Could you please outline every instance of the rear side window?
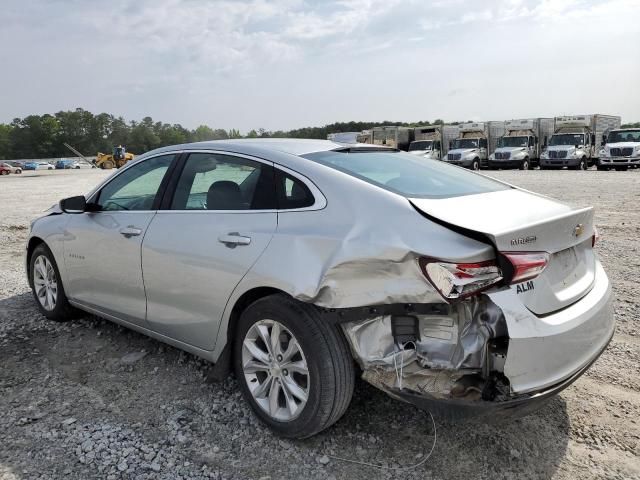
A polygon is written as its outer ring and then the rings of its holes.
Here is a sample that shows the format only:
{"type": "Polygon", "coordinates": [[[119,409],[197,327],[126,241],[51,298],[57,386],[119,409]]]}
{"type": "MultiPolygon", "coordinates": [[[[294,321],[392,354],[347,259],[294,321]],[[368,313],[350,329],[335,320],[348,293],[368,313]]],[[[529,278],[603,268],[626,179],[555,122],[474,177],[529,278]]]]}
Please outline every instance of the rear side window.
{"type": "Polygon", "coordinates": [[[170,208],[172,210],[242,210],[271,209],[275,208],[275,202],[272,175],[273,167],[262,163],[235,156],[210,153],[193,153],[187,158],[176,187],[170,208]]]}
{"type": "Polygon", "coordinates": [[[374,151],[332,151],[316,152],[304,155],[304,157],[340,171],[385,189],[410,198],[444,198],[506,190],[511,187],[486,177],[441,161],[426,159],[402,152],[374,151]]]}
{"type": "Polygon", "coordinates": [[[311,192],[304,182],[280,170],[276,170],[276,192],[278,200],[278,208],[282,210],[287,209],[297,209],[311,206],[316,202],[311,192]]]}

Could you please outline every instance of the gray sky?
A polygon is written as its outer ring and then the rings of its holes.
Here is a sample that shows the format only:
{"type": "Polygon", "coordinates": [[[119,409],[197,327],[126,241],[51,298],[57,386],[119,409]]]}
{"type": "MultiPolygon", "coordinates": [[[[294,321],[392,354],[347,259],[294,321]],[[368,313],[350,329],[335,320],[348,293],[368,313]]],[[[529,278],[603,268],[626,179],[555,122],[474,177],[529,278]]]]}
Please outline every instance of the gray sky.
{"type": "Polygon", "coordinates": [[[132,119],[147,117],[192,128],[203,123],[216,128],[237,128],[244,132],[252,128],[285,129],[351,120],[498,120],[531,116],[589,113],[620,114],[624,121],[640,121],[640,0],[439,0],[340,0],[326,1],[280,0],[215,1],[195,0],[2,0],[0,11],[0,120],[82,107],[96,113],[104,111],[132,119]]]}

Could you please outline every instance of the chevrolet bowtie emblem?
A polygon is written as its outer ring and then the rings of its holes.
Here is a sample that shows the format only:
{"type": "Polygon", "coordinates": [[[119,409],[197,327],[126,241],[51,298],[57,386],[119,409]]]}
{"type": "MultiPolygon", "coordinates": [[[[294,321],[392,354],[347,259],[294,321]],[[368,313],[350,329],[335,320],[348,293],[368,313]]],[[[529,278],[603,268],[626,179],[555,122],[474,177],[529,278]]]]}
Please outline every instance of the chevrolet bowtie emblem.
{"type": "Polygon", "coordinates": [[[574,229],[574,236],[577,237],[581,236],[584,232],[584,227],[582,224],[578,224],[574,229]]]}

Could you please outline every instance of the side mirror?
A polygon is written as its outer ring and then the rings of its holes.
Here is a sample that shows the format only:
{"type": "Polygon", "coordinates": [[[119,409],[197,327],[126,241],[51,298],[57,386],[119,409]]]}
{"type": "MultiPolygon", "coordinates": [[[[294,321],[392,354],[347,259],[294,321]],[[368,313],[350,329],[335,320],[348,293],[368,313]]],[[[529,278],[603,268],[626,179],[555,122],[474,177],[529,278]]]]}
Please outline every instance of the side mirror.
{"type": "Polygon", "coordinates": [[[74,214],[81,213],[85,212],[87,206],[85,197],[81,195],[67,198],[61,200],[59,205],[61,209],[64,213],[74,214]]]}

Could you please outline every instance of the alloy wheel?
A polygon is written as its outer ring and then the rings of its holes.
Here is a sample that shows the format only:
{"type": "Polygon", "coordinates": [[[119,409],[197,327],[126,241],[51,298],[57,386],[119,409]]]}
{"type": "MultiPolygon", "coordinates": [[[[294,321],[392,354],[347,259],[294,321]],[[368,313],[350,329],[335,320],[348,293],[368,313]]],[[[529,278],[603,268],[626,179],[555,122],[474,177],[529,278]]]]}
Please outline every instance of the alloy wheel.
{"type": "Polygon", "coordinates": [[[242,348],[242,367],[246,383],[253,398],[259,407],[273,419],[286,422],[291,421],[298,417],[305,407],[309,396],[310,374],[305,356],[299,343],[293,334],[283,325],[275,320],[265,319],[254,323],[245,336],[242,348]]]}
{"type": "Polygon", "coordinates": [[[58,290],[57,280],[55,270],[52,264],[45,255],[41,255],[34,261],[33,282],[37,297],[43,308],[48,311],[54,310],[56,306],[58,290]]]}

